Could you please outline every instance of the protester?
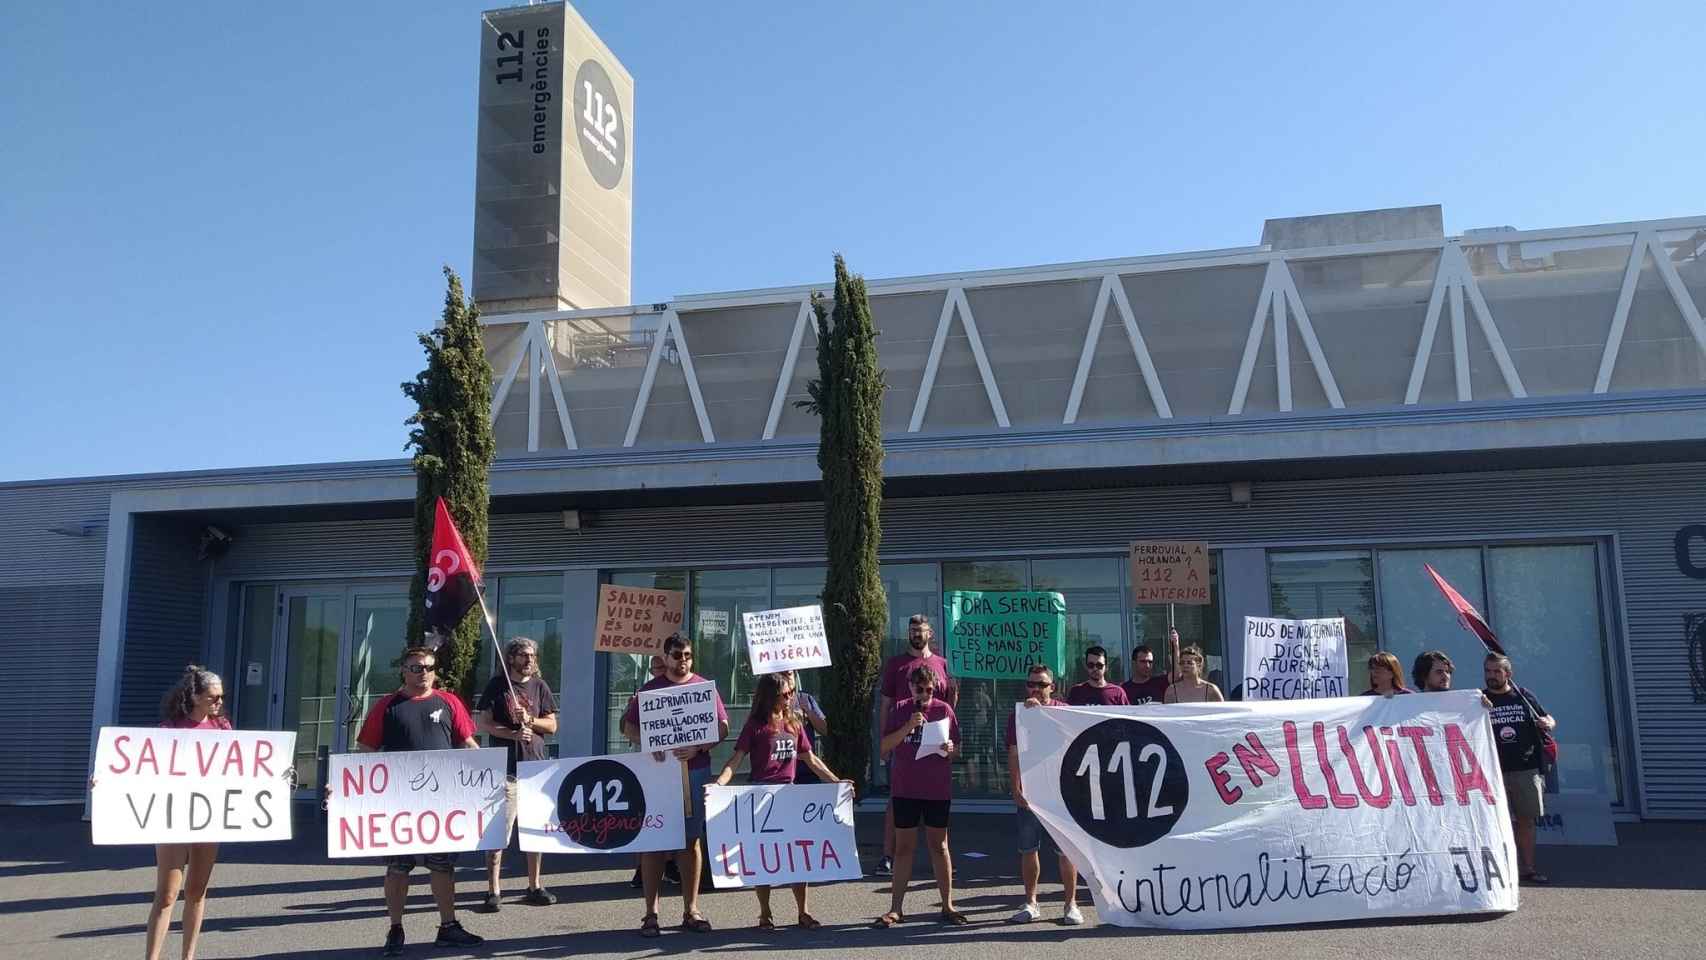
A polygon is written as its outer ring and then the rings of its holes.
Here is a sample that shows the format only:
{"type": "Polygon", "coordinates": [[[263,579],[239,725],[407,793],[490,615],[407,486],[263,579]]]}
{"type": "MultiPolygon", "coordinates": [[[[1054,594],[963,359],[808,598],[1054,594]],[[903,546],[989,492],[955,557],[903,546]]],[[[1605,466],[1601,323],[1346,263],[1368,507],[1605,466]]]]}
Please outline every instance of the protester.
{"type": "MultiPolygon", "coordinates": [[[[672,886],[679,886],[681,881],[678,867],[673,857],[666,860],[663,875],[664,882],[672,886]]],[[[652,679],[663,677],[667,671],[665,658],[661,655],[652,655],[649,664],[649,673],[652,679]]],[[[643,860],[643,855],[636,855],[634,872],[630,881],[631,889],[643,889],[643,880],[641,864],[643,860]]]]}
{"type": "Polygon", "coordinates": [[[1120,686],[1108,682],[1106,678],[1107,666],[1107,653],[1104,647],[1095,644],[1086,650],[1083,661],[1089,679],[1072,686],[1068,692],[1067,702],[1074,706],[1123,706],[1129,703],[1126,693],[1120,686]]]}
{"type": "MultiPolygon", "coordinates": [[[[179,893],[183,892],[184,906],[181,928],[183,960],[194,958],[204,916],[207,892],[220,845],[216,843],[156,844],[156,887],[146,927],[146,959],[159,960],[179,893]]],[[[223,712],[222,678],[198,665],[187,665],[176,684],[162,697],[161,724],[162,728],[228,730],[233,728],[223,712]]]]}
{"type": "MultiPolygon", "coordinates": [[[[544,737],[557,731],[557,705],[549,685],[539,674],[537,645],[530,638],[516,637],[504,647],[508,678],[501,674],[491,678],[477,703],[477,723],[479,731],[502,742],[507,751],[508,787],[513,796],[518,760],[535,761],[549,759],[544,737]]],[[[549,906],[557,900],[542,884],[542,852],[529,852],[525,854],[527,865],[527,889],[522,902],[537,906],[549,906]]],[[[500,849],[488,852],[488,893],[479,910],[489,914],[501,909],[501,864],[504,851],[500,849]]]]}
{"type": "Polygon", "coordinates": [[[1443,651],[1433,650],[1420,653],[1413,663],[1412,678],[1420,692],[1444,692],[1450,689],[1454,668],[1453,662],[1443,651]]]}
{"type": "MultiPolygon", "coordinates": [[[[451,693],[434,689],[437,655],[432,648],[411,645],[402,655],[402,688],[378,700],[368,712],[355,743],[356,752],[394,752],[479,747],[474,724],[460,700],[451,693]]],[[[473,946],[485,939],[465,930],[455,916],[453,854],[432,854],[387,857],[384,891],[389,927],[384,949],[385,956],[401,956],[405,943],[402,920],[413,868],[423,864],[429,873],[431,890],[441,919],[435,942],[437,946],[473,946]]]]}
{"type": "Polygon", "coordinates": [[[891,805],[896,831],[890,910],[875,921],[877,927],[891,927],[903,919],[903,903],[912,872],[917,829],[922,821],[940,898],[942,921],[958,926],[968,923],[966,916],[954,909],[948,830],[952,791],[951,760],[958,754],[960,732],[954,710],[946,701],[935,697],[939,674],[925,663],[914,666],[908,678],[911,697],[896,704],[884,724],[880,750],[883,756],[892,756],[891,805]],[[947,723],[947,735],[940,751],[919,756],[925,724],[947,723]]]}
{"type": "Polygon", "coordinates": [[[1545,744],[1557,724],[1528,689],[1514,686],[1512,663],[1507,657],[1489,653],[1484,662],[1485,696],[1491,703],[1491,719],[1517,847],[1520,880],[1527,883],[1546,884],[1549,878],[1536,870],[1536,822],[1544,813],[1541,767],[1545,759],[1545,744]]]}
{"type": "Polygon", "coordinates": [[[1389,697],[1401,694],[1409,694],[1413,692],[1401,683],[1401,667],[1395,655],[1385,651],[1379,651],[1369,657],[1367,664],[1370,680],[1370,688],[1361,695],[1389,697]]]}
{"type": "MultiPolygon", "coordinates": [[[[702,865],[700,855],[704,822],[704,788],[710,779],[710,755],[715,743],[671,750],[675,758],[688,766],[690,812],[686,822],[686,847],[676,852],[642,853],[641,866],[645,911],[640,932],[645,937],[658,937],[661,933],[657,913],[660,886],[665,862],[673,855],[681,871],[684,913],[680,929],[691,932],[709,932],[713,927],[697,910],[702,865]]],[[[692,671],[694,659],[691,641],[674,634],[664,643],[665,675],[649,681],[640,688],[642,692],[706,680],[692,671]]],[[[639,725],[638,695],[630,699],[622,718],[622,732],[637,747],[643,742],[639,725]]],[[[727,736],[729,727],[728,714],[719,693],[715,697],[719,742],[727,736]]],[[[661,762],[665,755],[658,751],[653,756],[661,762]]]]}
{"type": "MultiPolygon", "coordinates": [[[[914,668],[920,665],[929,667],[936,676],[936,689],[951,708],[958,708],[958,686],[949,675],[947,661],[930,650],[933,633],[928,615],[920,613],[910,616],[908,624],[908,650],[891,658],[884,665],[879,684],[879,722],[886,722],[897,702],[909,696],[909,678],[914,668]]],[[[895,817],[892,796],[885,813],[883,856],[876,870],[877,875],[888,875],[892,870],[895,847],[895,817]]]]}
{"type": "MultiPolygon", "coordinates": [[[[829,727],[826,714],[816,698],[799,687],[798,672],[791,670],[785,672],[794,689],[793,708],[795,715],[799,718],[808,746],[820,756],[824,753],[822,739],[828,735],[829,727]]],[[[820,782],[812,769],[796,769],[796,783],[807,784],[820,782]]]]}
{"type": "Polygon", "coordinates": [[[1182,648],[1177,662],[1179,666],[1179,677],[1167,687],[1164,703],[1220,702],[1226,699],[1217,685],[1204,679],[1202,675],[1205,656],[1200,646],[1193,644],[1182,648]]]}
{"type": "MultiPolygon", "coordinates": [[[[794,782],[797,764],[802,763],[814,771],[827,784],[840,780],[817,755],[794,702],[797,692],[792,671],[760,676],[754,695],[750,717],[738,737],[733,754],[717,776],[716,785],[727,786],[743,758],[750,756],[750,784],[790,784],[794,782]]],[[[818,930],[823,924],[811,915],[808,908],[808,884],[792,884],[798,912],[798,926],[808,930],[818,930]]],[[[776,929],[771,908],[771,887],[755,887],[760,911],[757,927],[764,930],[776,929]]]]}
{"type": "MultiPolygon", "coordinates": [[[[1165,692],[1171,681],[1176,678],[1176,674],[1155,674],[1156,661],[1153,649],[1146,644],[1140,644],[1133,650],[1131,678],[1121,685],[1129,704],[1134,705],[1165,702],[1165,692]]],[[[1172,662],[1177,666],[1180,655],[1179,636],[1176,630],[1170,630],[1168,640],[1172,662]]]]}
{"type": "MultiPolygon", "coordinates": [[[[1007,754],[1011,795],[1016,805],[1018,848],[1026,901],[1022,908],[1008,919],[1012,923],[1029,923],[1040,919],[1042,914],[1038,899],[1041,868],[1040,850],[1045,846],[1056,856],[1063,889],[1064,911],[1061,922],[1065,925],[1083,924],[1083,916],[1076,903],[1077,872],[1073,864],[1057,847],[1029,806],[1023,788],[1016,734],[1016,711],[1007,717],[1004,742],[1007,754]]],[[[1031,666],[1026,681],[1027,698],[1022,707],[1029,709],[1041,706],[1068,706],[1065,702],[1053,699],[1053,675],[1045,664],[1031,666]]]]}

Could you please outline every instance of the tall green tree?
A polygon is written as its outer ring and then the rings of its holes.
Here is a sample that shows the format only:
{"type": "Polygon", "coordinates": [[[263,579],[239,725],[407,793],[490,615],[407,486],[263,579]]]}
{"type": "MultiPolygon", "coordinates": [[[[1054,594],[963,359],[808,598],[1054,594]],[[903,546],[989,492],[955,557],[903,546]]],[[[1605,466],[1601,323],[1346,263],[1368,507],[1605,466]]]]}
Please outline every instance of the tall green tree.
{"type": "MultiPolygon", "coordinates": [[[[414,380],[400,385],[405,395],[417,405],[417,411],[405,421],[410,430],[406,448],[414,450],[412,464],[417,480],[414,516],[415,574],[411,584],[410,617],[407,635],[411,643],[434,643],[434,638],[425,637],[423,618],[427,566],[437,497],[445,499],[467,547],[480,569],[484,570],[488,542],[489,468],[497,449],[491,426],[491,368],[485,355],[478,311],[473,302],[465,298],[460,278],[447,265],[444,269],[447,285],[441,322],[432,332],[417,335],[428,362],[414,380]]],[[[438,638],[439,685],[470,696],[482,639],[481,613],[476,605],[448,638],[438,638]]]]}
{"type": "Polygon", "coordinates": [[[825,627],[833,664],[823,703],[831,728],[828,763],[840,774],[855,779],[862,790],[869,774],[871,747],[869,728],[875,685],[880,668],[888,616],[878,557],[881,535],[882,473],[882,402],[884,386],[864,279],[850,274],[841,255],[834,256],[835,287],[832,305],[814,294],[812,305],[817,325],[819,376],[808,384],[809,399],[798,404],[820,417],[819,466],[822,474],[828,563],[823,599],[825,627]]]}

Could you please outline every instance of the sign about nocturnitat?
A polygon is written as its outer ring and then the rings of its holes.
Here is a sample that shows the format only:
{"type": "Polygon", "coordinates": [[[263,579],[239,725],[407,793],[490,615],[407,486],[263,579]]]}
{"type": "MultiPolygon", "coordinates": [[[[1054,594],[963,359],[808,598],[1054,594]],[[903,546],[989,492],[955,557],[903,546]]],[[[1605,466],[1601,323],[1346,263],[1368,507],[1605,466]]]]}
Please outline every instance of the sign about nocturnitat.
{"type": "Polygon", "coordinates": [[[667,637],[682,632],[685,592],[607,584],[600,586],[594,650],[600,652],[645,655],[662,653],[667,637]]]}
{"type": "Polygon", "coordinates": [[[1193,541],[1139,541],[1131,543],[1129,552],[1134,604],[1171,603],[1189,605],[1206,605],[1210,603],[1209,549],[1205,543],[1193,541]]]}

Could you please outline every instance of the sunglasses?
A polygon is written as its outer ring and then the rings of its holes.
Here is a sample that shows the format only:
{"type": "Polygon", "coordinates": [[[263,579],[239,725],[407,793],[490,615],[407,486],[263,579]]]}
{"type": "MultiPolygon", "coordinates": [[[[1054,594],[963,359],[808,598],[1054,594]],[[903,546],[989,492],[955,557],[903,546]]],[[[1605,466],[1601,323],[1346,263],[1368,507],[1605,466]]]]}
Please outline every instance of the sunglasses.
{"type": "Polygon", "coordinates": [[[404,673],[419,675],[433,672],[437,669],[435,664],[417,664],[406,665],[402,668],[404,673]]]}
{"type": "Polygon", "coordinates": [[[1026,681],[1026,687],[1029,689],[1042,689],[1052,686],[1052,681],[1026,681]]]}
{"type": "Polygon", "coordinates": [[[1105,669],[1107,665],[1104,661],[1086,661],[1086,665],[1087,669],[1105,669]]]}
{"type": "Polygon", "coordinates": [[[910,688],[915,694],[932,694],[934,690],[934,686],[914,686],[910,688]]]}
{"type": "Polygon", "coordinates": [[[693,659],[693,653],[689,650],[678,650],[666,655],[671,659],[679,661],[684,661],[693,659]]]}
{"type": "Polygon", "coordinates": [[[221,702],[225,699],[223,694],[209,695],[208,698],[211,702],[221,702]]]}

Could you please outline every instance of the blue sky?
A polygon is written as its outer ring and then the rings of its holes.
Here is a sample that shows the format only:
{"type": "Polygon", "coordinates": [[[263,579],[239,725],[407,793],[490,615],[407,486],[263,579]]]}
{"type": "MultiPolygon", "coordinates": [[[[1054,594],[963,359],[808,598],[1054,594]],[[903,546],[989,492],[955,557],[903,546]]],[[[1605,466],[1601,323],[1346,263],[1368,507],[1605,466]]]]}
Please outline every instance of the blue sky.
{"type": "MultiPolygon", "coordinates": [[[[635,76],[634,300],[824,279],[834,250],[873,278],[1253,244],[1266,217],[1441,202],[1449,233],[1480,226],[1544,227],[1706,213],[1699,61],[1706,25],[1695,4],[1431,4],[1425,10],[1370,3],[1169,5],[1136,3],[651,3],[587,0],[576,5],[635,76]]],[[[0,367],[6,441],[0,448],[0,480],[400,457],[409,407],[397,387],[422,364],[413,332],[431,326],[442,298],[441,263],[468,270],[480,10],[500,3],[175,3],[28,3],[9,11],[0,57],[0,328],[10,356],[0,367]]]]}

